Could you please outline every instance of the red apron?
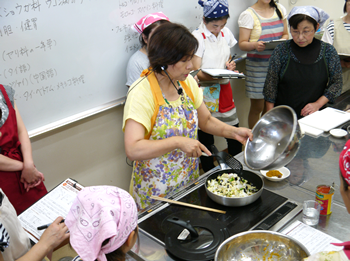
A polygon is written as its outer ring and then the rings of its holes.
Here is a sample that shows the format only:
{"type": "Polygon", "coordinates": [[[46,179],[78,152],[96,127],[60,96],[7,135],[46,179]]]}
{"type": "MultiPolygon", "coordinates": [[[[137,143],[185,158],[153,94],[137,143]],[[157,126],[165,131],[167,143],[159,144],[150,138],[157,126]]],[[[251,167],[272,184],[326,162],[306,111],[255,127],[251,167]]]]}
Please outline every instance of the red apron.
{"type": "MultiPolygon", "coordinates": [[[[42,197],[47,193],[47,191],[43,183],[42,183],[26,192],[24,188],[24,184],[20,181],[21,175],[21,171],[10,172],[6,171],[0,171],[0,186],[16,210],[18,215],[42,197]]],[[[12,159],[18,160],[23,162],[23,158],[22,154],[20,150],[20,142],[18,138],[18,133],[17,124],[16,113],[6,92],[6,91],[2,85],[0,85],[0,89],[4,97],[8,107],[9,111],[9,115],[7,119],[3,125],[0,129],[1,134],[0,140],[1,154],[8,157],[12,159]]]]}

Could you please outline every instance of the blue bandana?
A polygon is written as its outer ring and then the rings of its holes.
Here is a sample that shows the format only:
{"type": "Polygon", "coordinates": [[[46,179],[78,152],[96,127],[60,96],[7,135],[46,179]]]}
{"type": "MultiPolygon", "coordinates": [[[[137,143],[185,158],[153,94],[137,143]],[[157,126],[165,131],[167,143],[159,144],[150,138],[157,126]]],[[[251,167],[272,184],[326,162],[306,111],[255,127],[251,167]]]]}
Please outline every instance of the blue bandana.
{"type": "Polygon", "coordinates": [[[228,9],[229,5],[227,0],[209,0],[205,1],[199,0],[198,3],[203,7],[204,17],[209,18],[218,18],[229,14],[229,10],[228,9]]]}
{"type": "Polygon", "coordinates": [[[329,16],[326,12],[321,9],[317,7],[311,6],[295,6],[297,7],[293,7],[288,16],[288,20],[293,16],[297,14],[303,14],[309,16],[315,20],[320,24],[320,28],[324,24],[329,17],[329,16]]]}

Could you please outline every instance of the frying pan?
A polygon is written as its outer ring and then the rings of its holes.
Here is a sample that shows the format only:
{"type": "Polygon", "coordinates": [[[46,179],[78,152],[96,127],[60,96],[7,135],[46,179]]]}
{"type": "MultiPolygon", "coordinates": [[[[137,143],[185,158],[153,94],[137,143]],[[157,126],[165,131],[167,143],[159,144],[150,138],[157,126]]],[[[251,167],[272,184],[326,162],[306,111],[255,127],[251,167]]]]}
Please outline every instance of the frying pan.
{"type": "Polygon", "coordinates": [[[242,177],[248,181],[251,185],[255,186],[258,190],[255,194],[249,196],[237,198],[224,197],[224,196],[217,195],[208,190],[207,186],[208,180],[216,179],[216,177],[225,173],[235,173],[235,171],[231,169],[224,169],[226,170],[221,170],[213,173],[207,177],[205,184],[205,188],[207,193],[209,197],[210,198],[217,203],[226,206],[235,206],[233,207],[245,206],[252,203],[257,200],[260,196],[263,190],[264,184],[263,180],[259,175],[249,171],[243,170],[242,169],[241,173],[237,176],[242,177]]]}

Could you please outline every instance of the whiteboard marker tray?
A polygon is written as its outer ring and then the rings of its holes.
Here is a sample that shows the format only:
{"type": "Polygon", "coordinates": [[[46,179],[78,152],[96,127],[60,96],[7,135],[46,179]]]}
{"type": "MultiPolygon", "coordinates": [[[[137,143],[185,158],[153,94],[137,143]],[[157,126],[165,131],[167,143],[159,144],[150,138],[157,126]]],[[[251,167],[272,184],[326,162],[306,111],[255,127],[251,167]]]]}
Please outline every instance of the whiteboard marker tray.
{"type": "Polygon", "coordinates": [[[319,129],[327,132],[332,129],[333,129],[346,122],[350,119],[350,113],[349,113],[339,110],[332,108],[328,107],[320,111],[318,111],[299,120],[299,124],[300,123],[319,129]]]}

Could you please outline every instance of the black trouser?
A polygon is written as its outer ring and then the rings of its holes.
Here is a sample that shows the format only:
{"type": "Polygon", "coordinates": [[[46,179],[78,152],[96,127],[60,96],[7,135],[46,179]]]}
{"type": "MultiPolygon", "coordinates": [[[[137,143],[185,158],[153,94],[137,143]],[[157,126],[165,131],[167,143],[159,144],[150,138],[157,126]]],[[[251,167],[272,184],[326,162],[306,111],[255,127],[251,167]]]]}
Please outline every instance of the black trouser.
{"type": "MultiPolygon", "coordinates": [[[[200,130],[198,130],[198,139],[201,143],[207,147],[210,152],[212,147],[210,146],[214,144],[214,136],[210,134],[204,132],[200,130]]],[[[228,153],[233,156],[234,156],[241,152],[242,150],[242,145],[239,141],[232,139],[230,139],[226,138],[227,143],[228,147],[228,153]]],[[[206,172],[210,170],[215,167],[213,160],[214,157],[210,157],[202,156],[200,158],[202,169],[206,172]]],[[[239,127],[239,124],[236,124],[235,127],[239,127]]]]}

